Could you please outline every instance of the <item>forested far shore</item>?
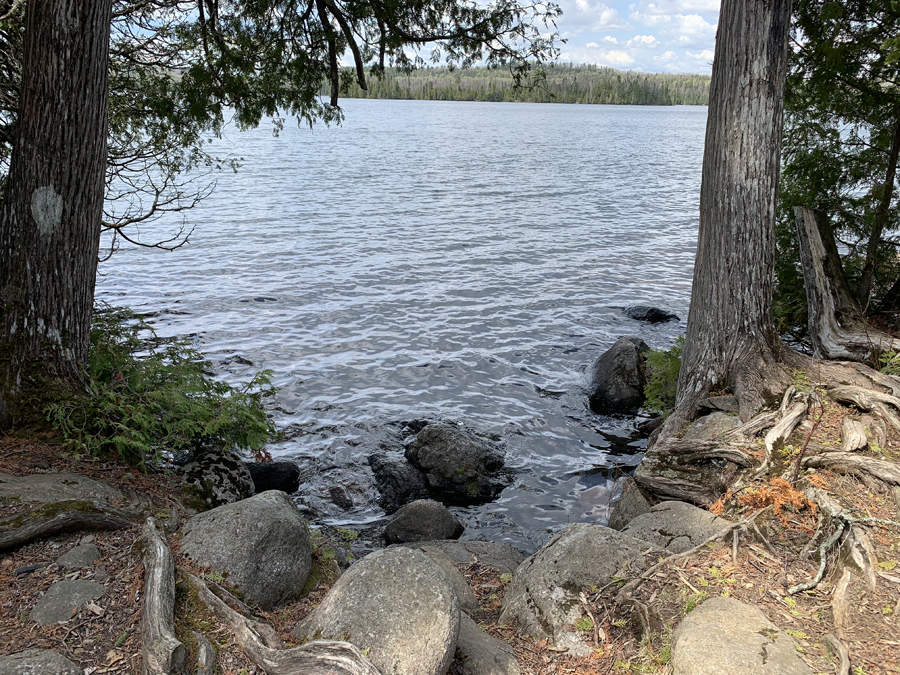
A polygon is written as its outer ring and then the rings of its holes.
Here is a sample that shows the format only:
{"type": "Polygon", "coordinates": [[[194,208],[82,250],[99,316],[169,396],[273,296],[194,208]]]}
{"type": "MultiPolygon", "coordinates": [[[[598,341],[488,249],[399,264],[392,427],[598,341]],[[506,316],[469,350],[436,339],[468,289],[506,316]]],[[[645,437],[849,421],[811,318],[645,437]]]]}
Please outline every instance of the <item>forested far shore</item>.
{"type": "Polygon", "coordinates": [[[354,79],[345,95],[352,98],[481,101],[640,105],[708,105],[710,76],[693,74],[643,73],[590,65],[556,64],[544,67],[545,76],[533,87],[516,87],[509,69],[480,67],[465,69],[452,69],[445,67],[425,67],[408,73],[392,68],[386,69],[383,77],[368,78],[368,91],[362,90],[354,79]]]}

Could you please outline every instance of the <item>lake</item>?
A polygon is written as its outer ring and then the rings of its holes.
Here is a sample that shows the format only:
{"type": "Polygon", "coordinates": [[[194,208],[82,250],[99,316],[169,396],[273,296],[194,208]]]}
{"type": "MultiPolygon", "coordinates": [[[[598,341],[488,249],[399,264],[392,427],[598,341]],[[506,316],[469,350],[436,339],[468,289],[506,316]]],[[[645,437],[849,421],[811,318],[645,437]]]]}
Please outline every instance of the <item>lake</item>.
{"type": "MultiPolygon", "coordinates": [[[[297,501],[320,522],[362,529],[383,517],[367,460],[390,424],[419,418],[459,422],[502,439],[516,479],[492,504],[452,509],[468,528],[463,538],[489,538],[530,552],[571,521],[606,522],[615,477],[637,465],[645,444],[634,436],[634,421],[594,415],[586,406],[584,370],[621,335],[638,335],[655,348],[667,348],[685,329],[684,321],[649,326],[625,317],[622,307],[649,303],[687,317],[698,222],[699,192],[706,108],[371,100],[345,100],[346,119],[341,127],[287,125],[277,138],[267,126],[244,134],[231,130],[212,144],[213,152],[243,157],[240,172],[220,174],[215,194],[184,216],[195,229],[189,245],[172,252],[125,247],[99,269],[97,299],[149,313],[160,335],[193,335],[219,375],[236,383],[263,368],[272,369],[279,392],[271,410],[289,439],[270,448],[274,455],[298,460],[306,477],[297,501]],[[340,487],[345,499],[333,500],[333,488],[340,487]]],[[[161,235],[178,229],[182,216],[175,214],[154,226],[161,235]]]]}

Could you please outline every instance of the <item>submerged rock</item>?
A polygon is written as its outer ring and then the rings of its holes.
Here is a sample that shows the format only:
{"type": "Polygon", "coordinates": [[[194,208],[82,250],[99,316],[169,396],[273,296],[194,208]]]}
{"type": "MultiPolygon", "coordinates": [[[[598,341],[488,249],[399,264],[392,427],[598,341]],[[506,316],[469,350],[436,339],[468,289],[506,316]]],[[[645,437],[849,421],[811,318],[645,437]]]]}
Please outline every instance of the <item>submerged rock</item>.
{"type": "Polygon", "coordinates": [[[423,474],[409,463],[402,455],[380,454],[374,454],[368,457],[368,462],[373,472],[379,493],[378,505],[388,514],[393,513],[406,504],[429,495],[423,474]]]}
{"type": "Polygon", "coordinates": [[[475,503],[489,501],[495,498],[510,481],[510,475],[504,470],[505,462],[504,452],[489,441],[461,428],[446,424],[430,424],[420,431],[415,440],[406,450],[406,458],[424,474],[425,481],[429,489],[463,503],[475,503]]]}
{"type": "Polygon", "coordinates": [[[673,313],[655,307],[639,305],[640,306],[632,306],[624,308],[624,313],[629,317],[636,320],[651,323],[658,323],[679,320],[679,317],[673,313]]]}
{"type": "Polygon", "coordinates": [[[211,567],[214,571],[225,575],[228,582],[237,586],[245,599],[266,611],[297,599],[301,594],[310,572],[312,548],[308,526],[286,493],[276,491],[269,491],[232,504],[224,505],[196,516],[188,521],[184,528],[182,552],[197,563],[211,567]]]}
{"type": "Polygon", "coordinates": [[[612,347],[597,358],[589,368],[589,401],[591,410],[598,413],[615,413],[634,414],[644,402],[644,368],[650,348],[638,337],[622,337],[615,342],[612,347]]]}

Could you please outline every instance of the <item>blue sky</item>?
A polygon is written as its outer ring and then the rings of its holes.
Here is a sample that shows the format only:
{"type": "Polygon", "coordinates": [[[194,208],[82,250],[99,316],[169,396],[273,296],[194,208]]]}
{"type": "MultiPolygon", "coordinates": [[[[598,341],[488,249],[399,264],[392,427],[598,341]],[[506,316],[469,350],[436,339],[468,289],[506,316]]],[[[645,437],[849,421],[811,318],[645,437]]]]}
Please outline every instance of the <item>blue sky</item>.
{"type": "Polygon", "coordinates": [[[561,36],[568,40],[561,47],[561,61],[594,64],[622,69],[649,72],[676,72],[710,74],[720,0],[641,0],[633,1],[557,0],[563,11],[558,26],[561,36]]]}

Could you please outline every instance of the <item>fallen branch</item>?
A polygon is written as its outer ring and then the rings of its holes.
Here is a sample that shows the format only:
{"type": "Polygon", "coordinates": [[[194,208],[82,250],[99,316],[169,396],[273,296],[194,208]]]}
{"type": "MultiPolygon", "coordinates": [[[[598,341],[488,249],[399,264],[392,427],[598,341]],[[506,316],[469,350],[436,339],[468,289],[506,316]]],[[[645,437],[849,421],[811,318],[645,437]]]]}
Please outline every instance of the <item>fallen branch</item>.
{"type": "Polygon", "coordinates": [[[839,523],[834,533],[820,545],[819,549],[820,563],[817,573],[810,581],[798,584],[788,589],[788,594],[791,595],[817,587],[823,578],[827,562],[827,550],[837,542],[847,525],[844,520],[839,519],[839,523]]]}
{"type": "Polygon", "coordinates": [[[849,675],[850,669],[850,662],[849,651],[839,639],[830,634],[824,634],[824,641],[833,652],[838,656],[840,661],[836,675],[849,675]]]}
{"type": "Polygon", "coordinates": [[[188,650],[175,636],[174,627],[175,585],[174,562],[168,545],[160,531],[156,519],[151,517],[145,521],[141,535],[144,548],[143,560],[144,570],[144,593],[141,616],[142,675],[173,675],[187,672],[188,650]]]}
{"type": "Polygon", "coordinates": [[[18,547],[40,538],[64,532],[87,530],[115,530],[128,528],[135,524],[135,517],[132,513],[96,502],[85,500],[66,500],[57,502],[51,502],[4,519],[0,523],[0,551],[18,547]]]}
{"type": "Polygon", "coordinates": [[[829,452],[805,458],[802,463],[804,467],[813,468],[825,468],[834,469],[859,476],[869,476],[896,486],[900,486],[900,466],[892,462],[875,458],[855,455],[839,452],[829,452]]]}
{"type": "Polygon", "coordinates": [[[234,632],[236,641],[248,658],[270,675],[291,675],[297,673],[308,675],[380,675],[380,673],[355,645],[345,642],[318,640],[290,649],[273,649],[265,645],[259,631],[260,623],[247,618],[229,607],[225,602],[212,592],[204,581],[182,569],[185,578],[196,590],[201,600],[205,602],[220,620],[234,632]]]}

